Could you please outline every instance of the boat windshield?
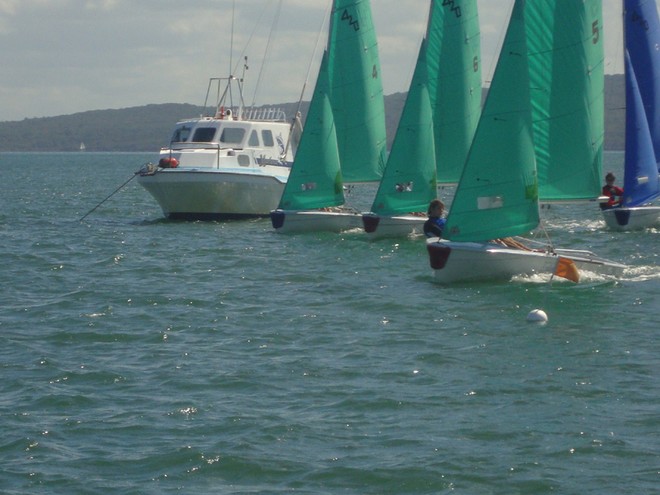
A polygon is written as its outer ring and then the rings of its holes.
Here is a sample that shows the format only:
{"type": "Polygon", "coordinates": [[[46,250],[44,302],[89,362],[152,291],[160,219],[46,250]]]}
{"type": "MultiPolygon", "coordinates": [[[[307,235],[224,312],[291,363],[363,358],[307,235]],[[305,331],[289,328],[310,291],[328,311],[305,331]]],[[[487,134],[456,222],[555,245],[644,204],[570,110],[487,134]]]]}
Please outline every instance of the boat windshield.
{"type": "Polygon", "coordinates": [[[220,137],[220,142],[226,144],[239,144],[243,141],[245,134],[245,129],[241,128],[233,127],[224,128],[220,137]]]}
{"type": "Polygon", "coordinates": [[[188,137],[190,136],[191,128],[185,125],[183,125],[175,128],[170,142],[183,142],[187,141],[188,137]]]}
{"type": "Polygon", "coordinates": [[[195,142],[212,142],[216,133],[217,128],[213,127],[202,127],[196,129],[193,136],[192,141],[195,142]]]}
{"type": "Polygon", "coordinates": [[[274,140],[272,131],[268,129],[262,131],[262,136],[264,143],[264,145],[270,147],[274,146],[274,140]]]}

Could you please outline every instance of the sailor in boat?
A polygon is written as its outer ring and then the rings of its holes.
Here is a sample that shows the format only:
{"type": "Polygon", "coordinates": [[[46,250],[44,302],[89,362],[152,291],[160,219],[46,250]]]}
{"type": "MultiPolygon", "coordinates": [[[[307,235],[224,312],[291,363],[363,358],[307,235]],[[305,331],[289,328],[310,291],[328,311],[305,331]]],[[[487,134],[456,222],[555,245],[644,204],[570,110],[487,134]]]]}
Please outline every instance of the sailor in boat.
{"type": "Polygon", "coordinates": [[[607,172],[605,179],[606,183],[602,189],[602,195],[610,198],[605,202],[600,202],[601,209],[608,209],[616,207],[621,205],[621,201],[624,193],[623,189],[619,187],[614,185],[616,178],[612,172],[607,172]]]}
{"type": "Polygon", "coordinates": [[[426,237],[442,237],[443,230],[446,223],[446,219],[443,216],[445,205],[440,199],[434,199],[430,201],[427,213],[428,213],[428,218],[424,224],[423,230],[426,237]]]}
{"type": "MultiPolygon", "coordinates": [[[[424,234],[428,238],[436,237],[441,238],[447,220],[443,217],[445,206],[443,202],[439,199],[434,199],[430,201],[428,209],[428,218],[423,227],[424,234]]],[[[540,249],[534,249],[511,237],[493,239],[492,242],[509,248],[527,251],[544,251],[540,249]]]]}

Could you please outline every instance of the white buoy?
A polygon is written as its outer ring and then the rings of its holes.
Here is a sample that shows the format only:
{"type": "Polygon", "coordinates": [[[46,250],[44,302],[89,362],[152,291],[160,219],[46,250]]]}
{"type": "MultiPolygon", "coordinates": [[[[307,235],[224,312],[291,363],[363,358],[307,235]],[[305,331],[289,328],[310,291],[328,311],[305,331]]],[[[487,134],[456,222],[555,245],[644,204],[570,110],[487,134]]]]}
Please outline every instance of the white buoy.
{"type": "Polygon", "coordinates": [[[527,316],[527,321],[530,322],[541,323],[545,323],[548,321],[548,317],[544,310],[539,309],[535,309],[531,311],[530,311],[527,316]]]}

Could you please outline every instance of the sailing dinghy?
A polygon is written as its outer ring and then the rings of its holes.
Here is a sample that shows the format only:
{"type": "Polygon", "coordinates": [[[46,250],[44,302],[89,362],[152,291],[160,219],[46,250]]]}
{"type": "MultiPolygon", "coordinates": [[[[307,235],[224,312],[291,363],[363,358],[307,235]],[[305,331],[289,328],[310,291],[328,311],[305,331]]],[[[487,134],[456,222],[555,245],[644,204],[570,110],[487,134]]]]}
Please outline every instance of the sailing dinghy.
{"type": "Polygon", "coordinates": [[[422,233],[425,216],[408,213],[426,211],[430,200],[437,197],[436,161],[433,134],[433,124],[424,57],[426,52],[424,42],[422,42],[416,70],[410,87],[387,164],[370,212],[362,214],[362,220],[365,232],[372,237],[388,237],[422,233]]]}
{"type": "Polygon", "coordinates": [[[647,204],[660,196],[659,164],[660,160],[660,79],[660,24],[655,0],[624,0],[624,45],[626,101],[626,139],[624,161],[624,195],[620,206],[603,210],[602,213],[607,227],[619,231],[641,229],[652,227],[660,227],[660,206],[647,204]]]}
{"type": "Polygon", "coordinates": [[[459,0],[452,2],[431,0],[426,36],[421,44],[416,66],[390,154],[370,212],[363,214],[364,229],[371,238],[394,237],[422,233],[426,210],[431,200],[437,197],[437,183],[454,184],[458,181],[476,126],[481,107],[481,84],[479,26],[476,0],[459,0]]]}
{"type": "Polygon", "coordinates": [[[281,233],[326,231],[339,232],[361,227],[361,216],[358,212],[344,208],[343,181],[354,183],[371,182],[381,179],[386,143],[384,101],[376,37],[369,0],[333,0],[327,45],[301,142],[286,186],[277,209],[271,212],[271,222],[276,231],[281,233]],[[324,108],[326,99],[331,108],[324,108]],[[335,172],[339,163],[341,168],[335,172]]]}
{"type": "MultiPolygon", "coordinates": [[[[536,249],[522,247],[508,239],[533,231],[539,224],[539,178],[537,170],[537,154],[554,148],[542,145],[537,150],[534,140],[533,105],[546,105],[548,100],[533,100],[532,91],[542,93],[544,88],[531,86],[532,74],[548,68],[539,66],[547,61],[545,57],[533,57],[536,49],[548,40],[552,40],[552,47],[585,46],[584,53],[589,55],[596,44],[602,55],[602,40],[597,28],[602,20],[600,2],[595,0],[559,4],[560,0],[537,2],[516,0],[490,89],[445,227],[445,239],[428,239],[427,248],[436,282],[447,283],[461,281],[508,280],[517,275],[542,275],[557,276],[578,282],[581,270],[618,276],[626,269],[624,265],[600,258],[589,251],[556,249],[551,245],[536,249]],[[568,23],[574,32],[569,31],[564,23],[568,23]],[[545,38],[535,41],[534,36],[545,38]]],[[[574,57],[573,51],[558,49],[554,55],[553,79],[563,75],[563,57],[574,57]]],[[[583,72],[583,77],[603,78],[602,63],[583,72]]],[[[550,92],[559,82],[552,80],[553,86],[544,89],[550,92]]],[[[589,57],[583,56],[580,61],[588,65],[589,57]]]]}

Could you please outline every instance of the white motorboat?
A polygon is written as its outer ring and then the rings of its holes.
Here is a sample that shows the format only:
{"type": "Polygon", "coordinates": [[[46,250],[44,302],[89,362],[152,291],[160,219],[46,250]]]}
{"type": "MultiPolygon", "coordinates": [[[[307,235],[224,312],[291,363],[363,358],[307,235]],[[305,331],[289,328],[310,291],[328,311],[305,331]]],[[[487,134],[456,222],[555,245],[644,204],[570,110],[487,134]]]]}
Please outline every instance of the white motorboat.
{"type": "Polygon", "coordinates": [[[213,86],[225,91],[214,106],[215,115],[183,120],[176,124],[169,145],[161,149],[158,163],[145,165],[139,172],[138,182],[156,199],[166,217],[173,219],[216,219],[243,218],[267,216],[277,206],[288,178],[301,128],[299,118],[289,123],[283,111],[270,108],[246,109],[243,104],[242,80],[232,76],[228,78],[214,78],[210,79],[207,101],[213,86]],[[240,101],[235,107],[229,100],[232,85],[237,86],[240,101]]]}

